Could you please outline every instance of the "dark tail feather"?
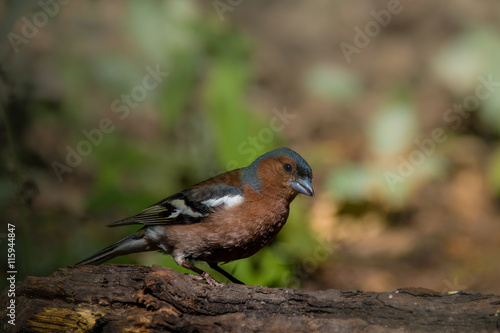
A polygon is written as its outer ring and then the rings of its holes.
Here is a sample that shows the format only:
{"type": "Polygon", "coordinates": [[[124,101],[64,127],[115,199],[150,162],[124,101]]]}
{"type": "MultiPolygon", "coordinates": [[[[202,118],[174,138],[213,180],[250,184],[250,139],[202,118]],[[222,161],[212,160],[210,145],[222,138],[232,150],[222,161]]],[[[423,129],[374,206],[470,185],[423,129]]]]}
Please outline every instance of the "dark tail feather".
{"type": "Polygon", "coordinates": [[[107,261],[115,257],[127,254],[140,252],[149,251],[148,246],[143,236],[139,233],[135,233],[121,240],[98,252],[92,256],[88,258],[77,263],[76,265],[85,265],[90,264],[97,265],[107,261]]]}
{"type": "Polygon", "coordinates": [[[114,227],[126,225],[141,224],[141,223],[135,220],[134,217],[131,217],[116,221],[107,225],[109,227],[114,227]]]}

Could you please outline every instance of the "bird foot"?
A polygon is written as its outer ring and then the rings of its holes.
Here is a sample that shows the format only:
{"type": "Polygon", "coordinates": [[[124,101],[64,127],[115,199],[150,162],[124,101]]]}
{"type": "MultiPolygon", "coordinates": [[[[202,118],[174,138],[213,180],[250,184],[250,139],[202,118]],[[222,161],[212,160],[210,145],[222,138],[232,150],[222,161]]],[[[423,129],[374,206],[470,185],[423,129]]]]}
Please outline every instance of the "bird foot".
{"type": "Polygon", "coordinates": [[[208,274],[210,273],[204,272],[203,272],[201,276],[191,274],[187,274],[190,275],[194,280],[201,281],[206,281],[208,285],[209,285],[212,287],[220,287],[224,286],[224,284],[217,281],[208,274]]]}

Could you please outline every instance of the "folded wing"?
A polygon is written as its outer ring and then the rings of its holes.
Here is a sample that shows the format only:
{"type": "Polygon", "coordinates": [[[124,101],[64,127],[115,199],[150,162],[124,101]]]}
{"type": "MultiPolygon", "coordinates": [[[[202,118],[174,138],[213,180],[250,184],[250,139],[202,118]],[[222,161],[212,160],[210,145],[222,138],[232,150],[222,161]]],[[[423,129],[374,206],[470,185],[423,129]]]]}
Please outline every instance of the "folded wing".
{"type": "Polygon", "coordinates": [[[230,186],[223,184],[214,184],[214,185],[203,187],[194,187],[178,193],[159,202],[145,209],[137,215],[109,224],[110,227],[133,224],[154,225],[161,225],[184,224],[198,223],[211,214],[218,210],[233,206],[239,204],[243,199],[242,191],[238,187],[230,186]]]}

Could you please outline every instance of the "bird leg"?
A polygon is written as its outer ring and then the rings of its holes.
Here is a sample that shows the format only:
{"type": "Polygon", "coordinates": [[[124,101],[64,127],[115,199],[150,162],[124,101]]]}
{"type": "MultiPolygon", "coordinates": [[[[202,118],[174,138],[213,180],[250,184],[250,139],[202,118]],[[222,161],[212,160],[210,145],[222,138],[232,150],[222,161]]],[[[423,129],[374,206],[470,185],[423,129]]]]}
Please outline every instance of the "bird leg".
{"type": "Polygon", "coordinates": [[[236,284],[243,284],[244,286],[244,283],[237,279],[227,272],[221,268],[215,263],[209,263],[209,266],[216,271],[221,274],[232,282],[236,284]]]}
{"type": "Polygon", "coordinates": [[[224,285],[224,284],[217,281],[213,278],[211,277],[209,273],[198,268],[192,264],[184,260],[183,259],[180,263],[181,266],[190,270],[191,270],[200,275],[199,277],[193,275],[194,278],[199,279],[197,280],[202,279],[206,281],[210,286],[215,287],[219,287],[224,285]]]}

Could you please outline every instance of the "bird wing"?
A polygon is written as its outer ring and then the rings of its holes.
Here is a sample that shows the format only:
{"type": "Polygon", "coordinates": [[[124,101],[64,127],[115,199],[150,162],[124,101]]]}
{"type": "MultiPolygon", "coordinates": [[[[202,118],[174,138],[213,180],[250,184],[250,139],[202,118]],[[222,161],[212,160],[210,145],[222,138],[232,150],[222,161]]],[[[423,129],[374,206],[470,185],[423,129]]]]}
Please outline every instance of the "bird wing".
{"type": "Polygon", "coordinates": [[[156,225],[189,224],[199,222],[214,212],[225,207],[233,206],[239,203],[243,200],[243,195],[240,188],[223,184],[212,184],[214,185],[200,187],[194,186],[191,188],[180,192],[157,203],[145,209],[137,215],[109,224],[110,227],[133,224],[156,225]]]}

